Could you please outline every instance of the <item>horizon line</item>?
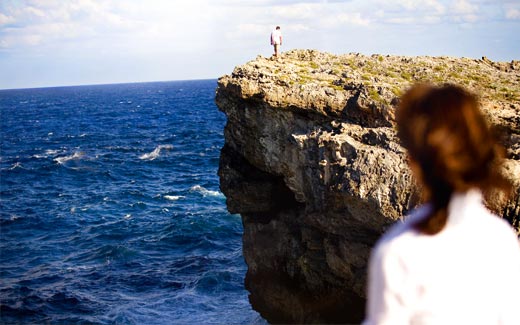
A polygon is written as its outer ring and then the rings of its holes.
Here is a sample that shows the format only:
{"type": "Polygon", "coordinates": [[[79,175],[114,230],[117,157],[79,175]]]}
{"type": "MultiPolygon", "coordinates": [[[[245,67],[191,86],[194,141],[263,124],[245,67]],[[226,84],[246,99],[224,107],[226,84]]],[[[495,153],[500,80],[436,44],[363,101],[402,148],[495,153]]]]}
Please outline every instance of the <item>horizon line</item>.
{"type": "Polygon", "coordinates": [[[21,87],[9,88],[0,88],[0,91],[21,90],[47,89],[56,88],[80,87],[98,86],[121,85],[133,84],[152,83],[161,83],[174,82],[193,81],[216,80],[220,77],[216,77],[214,78],[207,78],[187,79],[167,80],[145,81],[118,82],[99,83],[85,84],[60,85],[52,86],[21,87]]]}

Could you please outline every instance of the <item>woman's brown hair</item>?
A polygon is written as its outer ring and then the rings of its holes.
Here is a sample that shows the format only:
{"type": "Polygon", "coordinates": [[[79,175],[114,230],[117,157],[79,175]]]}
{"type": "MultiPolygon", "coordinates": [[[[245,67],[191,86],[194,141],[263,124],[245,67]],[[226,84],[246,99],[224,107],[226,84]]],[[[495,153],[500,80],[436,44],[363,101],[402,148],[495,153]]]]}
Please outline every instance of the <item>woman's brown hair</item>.
{"type": "Polygon", "coordinates": [[[454,192],[464,192],[472,188],[478,188],[485,193],[494,188],[506,191],[510,188],[510,184],[500,171],[500,162],[503,152],[479,108],[479,102],[476,96],[462,88],[454,85],[435,86],[427,84],[420,84],[414,86],[404,94],[396,113],[398,132],[401,143],[408,151],[411,164],[418,167],[417,176],[432,207],[430,214],[415,225],[418,230],[424,233],[433,235],[441,231],[447,222],[449,201],[454,192]]]}

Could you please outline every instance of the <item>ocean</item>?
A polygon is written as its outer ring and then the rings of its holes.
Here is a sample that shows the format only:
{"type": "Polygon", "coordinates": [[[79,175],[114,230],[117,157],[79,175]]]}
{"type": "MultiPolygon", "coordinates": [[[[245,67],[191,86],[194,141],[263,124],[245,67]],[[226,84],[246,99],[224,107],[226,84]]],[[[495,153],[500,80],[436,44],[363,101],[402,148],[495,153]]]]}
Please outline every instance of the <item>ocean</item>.
{"type": "Polygon", "coordinates": [[[217,174],[225,117],[214,104],[216,80],[199,80],[12,90],[0,90],[0,323],[5,324],[193,324],[198,323],[265,324],[264,320],[251,308],[243,282],[247,269],[242,256],[242,226],[240,216],[227,213],[217,174]]]}

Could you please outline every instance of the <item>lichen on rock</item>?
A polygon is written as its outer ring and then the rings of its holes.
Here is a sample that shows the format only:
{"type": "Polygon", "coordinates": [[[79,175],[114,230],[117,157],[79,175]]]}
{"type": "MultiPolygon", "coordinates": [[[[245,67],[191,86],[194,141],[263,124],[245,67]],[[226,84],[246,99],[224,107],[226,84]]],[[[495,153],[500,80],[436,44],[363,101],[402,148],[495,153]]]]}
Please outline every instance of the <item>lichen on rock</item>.
{"type": "Polygon", "coordinates": [[[366,267],[371,247],[383,232],[419,203],[419,195],[395,132],[394,111],[404,90],[413,83],[420,81],[461,84],[479,95],[483,110],[492,122],[502,129],[508,158],[503,172],[515,182],[515,192],[508,201],[490,197],[489,206],[519,229],[520,201],[520,62],[501,63],[463,58],[439,57],[366,56],[359,54],[334,55],[311,50],[294,50],[285,53],[277,60],[261,57],[235,68],[232,74],[219,78],[216,99],[217,106],[226,114],[225,144],[222,150],[219,171],[222,192],[226,195],[229,212],[241,214],[244,226],[243,249],[248,269],[245,281],[253,308],[270,322],[296,323],[359,322],[364,315],[366,267]]]}

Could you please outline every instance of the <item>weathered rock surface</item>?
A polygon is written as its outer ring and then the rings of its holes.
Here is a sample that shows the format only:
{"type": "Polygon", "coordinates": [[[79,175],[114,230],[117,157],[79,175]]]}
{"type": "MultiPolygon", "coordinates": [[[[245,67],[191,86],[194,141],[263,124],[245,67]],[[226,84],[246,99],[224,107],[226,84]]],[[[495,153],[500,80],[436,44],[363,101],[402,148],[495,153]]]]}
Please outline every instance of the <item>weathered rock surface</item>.
{"type": "Polygon", "coordinates": [[[520,197],[520,62],[496,63],[484,58],[480,60],[445,57],[410,57],[352,54],[337,56],[310,50],[294,50],[283,54],[279,61],[258,57],[219,79],[215,103],[228,117],[219,170],[222,191],[226,195],[229,212],[241,214],[244,226],[243,249],[248,268],[246,283],[252,305],[270,322],[299,323],[358,323],[364,315],[366,267],[371,248],[382,233],[418,203],[418,194],[394,130],[394,110],[403,91],[414,82],[422,80],[436,83],[451,82],[464,85],[480,95],[484,110],[492,122],[503,128],[508,157],[505,172],[515,183],[515,193],[508,201],[491,198],[488,203],[519,230],[520,197]]]}

